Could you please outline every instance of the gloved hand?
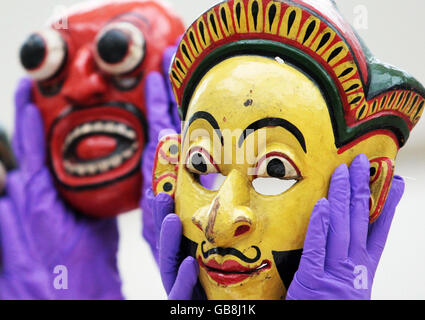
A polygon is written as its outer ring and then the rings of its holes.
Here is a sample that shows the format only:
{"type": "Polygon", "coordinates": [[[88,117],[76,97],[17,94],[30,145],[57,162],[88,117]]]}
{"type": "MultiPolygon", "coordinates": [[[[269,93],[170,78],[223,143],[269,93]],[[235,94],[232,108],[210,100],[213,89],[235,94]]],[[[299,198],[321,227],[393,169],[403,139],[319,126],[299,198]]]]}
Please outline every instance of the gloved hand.
{"type": "Polygon", "coordinates": [[[42,118],[37,108],[31,101],[31,92],[32,82],[28,79],[24,79],[20,82],[16,95],[16,119],[13,146],[20,167],[7,177],[6,196],[0,202],[0,299],[122,299],[121,287],[116,258],[118,246],[118,233],[116,219],[93,220],[76,214],[63,203],[55,188],[54,183],[46,163],[44,134],[42,118]]]}
{"type": "Polygon", "coordinates": [[[346,165],[341,165],[334,173],[331,182],[328,199],[322,199],[316,205],[312,213],[306,237],[300,265],[288,290],[286,300],[361,300],[370,299],[373,281],[380,258],[383,251],[396,208],[404,192],[404,183],[401,177],[395,176],[385,205],[382,214],[373,224],[369,225],[369,196],[370,163],[365,155],[359,155],[352,163],[349,170],[346,165]]]}
{"type": "Polygon", "coordinates": [[[146,197],[148,204],[152,209],[154,220],[154,224],[158,251],[160,272],[163,284],[169,299],[170,300],[183,300],[200,299],[202,295],[202,290],[197,285],[197,280],[199,273],[199,269],[198,262],[192,257],[185,257],[183,261],[180,251],[182,236],[182,223],[177,215],[172,213],[174,210],[174,201],[169,195],[164,193],[154,196],[152,190],[147,190],[146,197]]]}
{"type": "Polygon", "coordinates": [[[143,154],[142,167],[143,182],[142,195],[140,204],[143,214],[143,236],[150,246],[156,261],[158,261],[157,241],[156,240],[154,225],[154,220],[150,203],[145,196],[146,192],[152,188],[152,173],[157,144],[164,135],[180,132],[180,120],[177,109],[175,98],[168,77],[169,68],[174,54],[175,54],[177,47],[168,47],[164,54],[162,66],[163,70],[163,75],[158,72],[153,72],[148,75],[146,80],[145,91],[147,111],[147,119],[149,124],[148,133],[149,139],[143,154]]]}

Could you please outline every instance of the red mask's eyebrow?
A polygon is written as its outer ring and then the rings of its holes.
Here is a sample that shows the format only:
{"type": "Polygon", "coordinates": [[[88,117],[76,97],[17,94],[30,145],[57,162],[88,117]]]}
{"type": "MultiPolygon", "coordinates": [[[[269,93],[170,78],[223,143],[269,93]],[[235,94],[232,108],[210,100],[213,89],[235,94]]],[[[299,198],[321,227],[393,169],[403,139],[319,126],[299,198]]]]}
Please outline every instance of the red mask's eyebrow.
{"type": "Polygon", "coordinates": [[[111,19],[108,23],[120,21],[126,21],[134,24],[140,27],[143,25],[141,24],[147,25],[149,28],[150,24],[150,23],[148,19],[144,16],[137,12],[128,12],[119,15],[111,19]]]}

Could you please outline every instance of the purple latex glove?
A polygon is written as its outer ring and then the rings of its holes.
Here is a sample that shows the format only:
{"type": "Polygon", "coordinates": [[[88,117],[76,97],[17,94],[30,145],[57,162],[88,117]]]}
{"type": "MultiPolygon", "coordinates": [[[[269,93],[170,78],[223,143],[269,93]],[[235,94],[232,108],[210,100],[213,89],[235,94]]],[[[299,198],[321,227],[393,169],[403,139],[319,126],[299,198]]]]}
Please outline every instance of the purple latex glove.
{"type": "Polygon", "coordinates": [[[16,130],[13,142],[13,146],[20,168],[7,177],[6,196],[0,201],[0,267],[0,299],[122,299],[121,284],[117,267],[118,233],[116,219],[93,220],[76,214],[65,205],[56,191],[52,177],[46,164],[44,133],[41,115],[36,107],[31,101],[32,82],[28,79],[24,79],[20,82],[16,95],[16,130]]]}
{"type": "Polygon", "coordinates": [[[182,262],[180,250],[182,237],[182,223],[177,215],[172,213],[174,210],[174,201],[168,194],[162,193],[154,198],[152,190],[148,190],[146,197],[153,212],[154,220],[155,232],[157,236],[159,256],[159,265],[162,281],[167,294],[170,300],[184,300],[199,299],[202,294],[199,287],[197,289],[197,281],[199,273],[199,269],[198,262],[192,257],[186,257],[182,262]]]}
{"type": "Polygon", "coordinates": [[[168,47],[164,54],[162,66],[163,70],[163,75],[158,72],[153,72],[148,75],[146,81],[145,88],[147,111],[147,118],[149,125],[148,131],[149,139],[143,154],[142,167],[143,182],[142,195],[140,206],[143,212],[143,236],[150,246],[156,261],[158,261],[158,254],[154,223],[150,201],[145,197],[146,191],[152,189],[152,177],[153,163],[158,143],[161,138],[165,135],[180,132],[180,121],[175,100],[168,77],[169,68],[177,47],[168,47]]]}
{"type": "Polygon", "coordinates": [[[385,245],[396,208],[404,192],[404,183],[401,177],[395,176],[387,200],[380,217],[373,224],[369,225],[369,196],[370,163],[365,155],[359,155],[352,163],[349,170],[345,164],[336,169],[332,177],[328,199],[322,199],[316,205],[312,213],[306,237],[300,265],[288,290],[287,300],[363,300],[370,299],[373,281],[378,264],[385,245]]]}
{"type": "Polygon", "coordinates": [[[17,210],[11,200],[4,196],[0,201],[0,241],[1,245],[0,252],[0,300],[11,299],[54,299],[50,286],[51,282],[48,271],[40,262],[31,242],[20,220],[20,216],[16,214],[17,210]]]}

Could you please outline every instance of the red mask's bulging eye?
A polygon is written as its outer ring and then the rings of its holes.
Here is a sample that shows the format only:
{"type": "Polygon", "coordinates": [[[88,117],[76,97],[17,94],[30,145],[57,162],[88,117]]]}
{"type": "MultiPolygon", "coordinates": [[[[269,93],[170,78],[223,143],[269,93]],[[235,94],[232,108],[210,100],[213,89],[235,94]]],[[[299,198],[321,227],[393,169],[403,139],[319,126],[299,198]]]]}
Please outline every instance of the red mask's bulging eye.
{"type": "Polygon", "coordinates": [[[53,29],[48,29],[31,35],[30,35],[21,48],[20,53],[20,57],[21,63],[31,77],[38,81],[42,81],[47,80],[59,72],[65,62],[67,54],[67,49],[66,44],[59,32],[53,29]]]}
{"type": "Polygon", "coordinates": [[[96,40],[95,55],[96,62],[100,69],[105,72],[112,75],[122,75],[130,72],[137,68],[142,62],[145,56],[145,40],[143,34],[137,27],[130,23],[126,22],[119,22],[110,24],[100,32],[96,40]]]}

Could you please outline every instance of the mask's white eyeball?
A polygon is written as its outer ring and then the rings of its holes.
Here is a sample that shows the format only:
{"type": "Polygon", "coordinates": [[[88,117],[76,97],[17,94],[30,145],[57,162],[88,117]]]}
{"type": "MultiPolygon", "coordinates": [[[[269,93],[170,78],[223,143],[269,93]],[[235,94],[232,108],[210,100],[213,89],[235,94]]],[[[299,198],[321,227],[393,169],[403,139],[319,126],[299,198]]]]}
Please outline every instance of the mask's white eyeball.
{"type": "Polygon", "coordinates": [[[280,152],[270,152],[259,160],[257,165],[255,178],[252,182],[252,186],[258,194],[269,196],[280,195],[289,189],[301,179],[301,175],[294,162],[280,152]]]}
{"type": "Polygon", "coordinates": [[[99,34],[96,41],[95,58],[98,65],[101,70],[112,75],[120,75],[131,72],[142,63],[145,55],[145,40],[143,34],[137,27],[130,23],[126,22],[120,22],[116,23],[113,23],[104,28],[99,34]]]}
{"type": "Polygon", "coordinates": [[[281,179],[293,180],[300,180],[301,176],[298,169],[292,161],[284,155],[280,153],[276,152],[271,152],[261,159],[260,160],[257,165],[256,176],[259,177],[269,177],[281,179]]]}
{"type": "Polygon", "coordinates": [[[67,54],[67,49],[66,44],[59,32],[53,29],[48,29],[30,35],[21,48],[20,53],[20,57],[21,63],[31,77],[38,81],[46,80],[54,76],[61,68],[64,64],[67,54]]]}
{"type": "Polygon", "coordinates": [[[191,149],[186,160],[186,168],[191,172],[195,174],[206,175],[212,173],[218,173],[219,171],[217,166],[210,155],[206,150],[199,147],[195,147],[191,149]]]}

